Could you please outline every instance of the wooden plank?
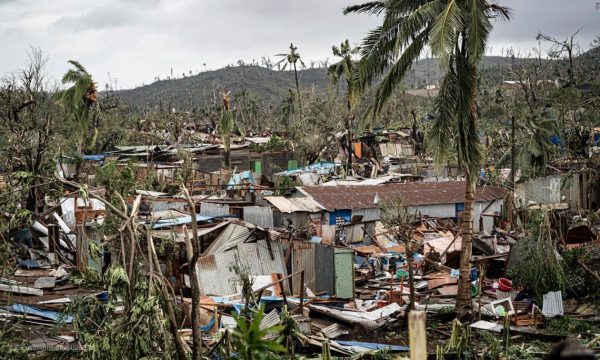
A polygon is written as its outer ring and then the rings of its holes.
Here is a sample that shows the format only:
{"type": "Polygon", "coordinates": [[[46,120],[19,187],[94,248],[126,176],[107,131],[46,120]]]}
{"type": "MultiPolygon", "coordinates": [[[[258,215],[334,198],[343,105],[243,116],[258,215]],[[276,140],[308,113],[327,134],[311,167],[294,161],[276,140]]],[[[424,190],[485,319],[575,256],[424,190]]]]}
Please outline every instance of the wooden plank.
{"type": "Polygon", "coordinates": [[[458,285],[451,285],[449,286],[444,286],[438,289],[437,290],[440,295],[445,296],[456,296],[458,291],[458,285]]]}
{"type": "Polygon", "coordinates": [[[1,284],[0,282],[0,291],[16,293],[22,294],[29,295],[43,296],[43,290],[28,287],[16,285],[1,284]]]}
{"type": "Polygon", "coordinates": [[[439,287],[441,287],[445,285],[451,285],[459,283],[457,278],[446,277],[448,278],[444,278],[428,280],[428,289],[430,290],[435,289],[439,287]]]}

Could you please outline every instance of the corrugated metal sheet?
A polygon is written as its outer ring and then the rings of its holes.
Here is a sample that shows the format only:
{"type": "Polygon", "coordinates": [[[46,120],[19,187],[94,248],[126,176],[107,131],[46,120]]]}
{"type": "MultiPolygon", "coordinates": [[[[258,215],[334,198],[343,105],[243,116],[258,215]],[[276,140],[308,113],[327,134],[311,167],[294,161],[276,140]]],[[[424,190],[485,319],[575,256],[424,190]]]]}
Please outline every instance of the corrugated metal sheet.
{"type": "Polygon", "coordinates": [[[243,212],[244,220],[250,223],[254,224],[263,228],[273,228],[273,211],[271,207],[251,206],[247,206],[243,208],[243,212]]]}
{"type": "Polygon", "coordinates": [[[326,291],[328,295],[334,295],[335,291],[334,276],[334,249],[330,247],[319,245],[317,245],[315,249],[315,264],[316,268],[315,271],[317,275],[315,281],[316,285],[316,289],[312,289],[315,293],[326,291]]]}
{"type": "Polygon", "coordinates": [[[340,336],[348,334],[349,332],[346,328],[337,323],[335,323],[323,329],[322,328],[321,332],[326,338],[330,339],[334,339],[340,336]]]}
{"type": "Polygon", "coordinates": [[[279,314],[275,308],[271,312],[264,316],[259,326],[261,330],[272,327],[277,325],[281,322],[279,314]]]}
{"type": "MultiPolygon", "coordinates": [[[[153,229],[157,229],[179,225],[188,224],[192,222],[192,216],[188,215],[185,215],[180,217],[169,219],[161,219],[154,223],[152,226],[153,229]]],[[[207,221],[213,219],[213,217],[205,216],[197,214],[196,217],[196,221],[207,221]]]]}
{"type": "MultiPolygon", "coordinates": [[[[326,292],[330,295],[334,295],[335,290],[334,283],[334,248],[325,246],[319,244],[299,241],[292,241],[292,272],[304,269],[305,273],[304,278],[306,285],[313,293],[326,292]]],[[[301,284],[298,277],[293,280],[293,293],[299,295],[301,291],[301,284]]]]}
{"type": "MultiPolygon", "coordinates": [[[[177,242],[185,243],[185,234],[182,227],[177,227],[172,229],[166,230],[157,230],[153,231],[153,236],[160,238],[173,239],[177,242]]],[[[198,237],[206,235],[212,232],[220,229],[230,224],[227,222],[222,222],[214,226],[206,228],[199,228],[197,232],[198,237]]],[[[187,228],[187,232],[189,239],[193,237],[191,228],[187,228]]]]}
{"type": "Polygon", "coordinates": [[[227,251],[228,250],[245,241],[250,235],[252,229],[247,226],[236,223],[230,223],[213,242],[205,252],[204,255],[210,255],[227,251]]]}
{"type": "Polygon", "coordinates": [[[379,209],[377,208],[374,208],[370,209],[360,209],[352,211],[352,216],[362,216],[362,218],[361,222],[365,222],[378,221],[380,218],[379,209]]]}
{"type": "Polygon", "coordinates": [[[240,262],[247,265],[252,275],[269,275],[273,273],[283,274],[287,273],[285,265],[285,257],[282,244],[278,241],[270,241],[270,243],[273,255],[273,259],[271,259],[271,254],[269,251],[267,240],[259,240],[258,242],[239,245],[237,249],[239,256],[240,262]]]}
{"type": "MultiPolygon", "coordinates": [[[[378,208],[380,204],[392,201],[400,197],[409,205],[417,206],[421,205],[452,204],[464,202],[465,181],[454,182],[410,183],[386,184],[370,186],[315,186],[303,187],[302,190],[329,211],[334,211],[338,209],[365,209],[378,208]],[[379,201],[375,202],[376,194],[379,201]]],[[[503,189],[498,187],[486,186],[476,188],[475,201],[490,201],[496,199],[502,199],[507,192],[503,189]]]]}
{"type": "Polygon", "coordinates": [[[335,270],[334,274],[335,280],[335,297],[347,299],[354,298],[355,294],[354,281],[354,251],[349,249],[339,248],[334,248],[334,266],[335,270]]]}
{"type": "MultiPolygon", "coordinates": [[[[314,292],[318,293],[316,283],[315,254],[315,250],[316,244],[306,242],[294,241],[291,243],[292,249],[292,272],[298,271],[304,268],[304,279],[306,286],[314,292]]],[[[292,283],[293,285],[293,293],[299,295],[302,289],[300,279],[293,279],[292,283]]]]}
{"type": "Polygon", "coordinates": [[[225,204],[208,203],[204,202],[206,203],[201,203],[200,208],[200,214],[206,216],[221,217],[230,215],[229,205],[225,204]]]}
{"type": "Polygon", "coordinates": [[[562,296],[562,291],[556,291],[554,292],[549,292],[543,295],[543,305],[542,314],[546,317],[564,316],[562,296]]]}
{"type": "Polygon", "coordinates": [[[198,281],[201,295],[219,295],[223,296],[236,294],[238,292],[235,283],[237,277],[235,273],[230,270],[230,265],[236,264],[236,251],[230,251],[222,253],[198,258],[198,281]]]}
{"type": "MultiPolygon", "coordinates": [[[[278,273],[287,276],[287,272],[285,268],[285,257],[282,244],[277,241],[271,241],[271,245],[273,256],[273,260],[268,249],[268,245],[266,240],[261,240],[255,243],[250,243],[240,244],[236,247],[230,250],[224,252],[220,252],[199,258],[197,263],[198,269],[198,281],[202,295],[215,295],[226,296],[238,293],[236,286],[237,276],[231,269],[232,265],[237,264],[247,269],[250,276],[270,275],[274,273],[278,273]]],[[[286,281],[284,285],[286,291],[290,291],[286,281]]]]}
{"type": "Polygon", "coordinates": [[[304,212],[318,212],[324,210],[324,208],[310,197],[304,197],[288,198],[281,196],[270,196],[265,198],[265,200],[272,204],[276,208],[283,213],[304,212]]]}

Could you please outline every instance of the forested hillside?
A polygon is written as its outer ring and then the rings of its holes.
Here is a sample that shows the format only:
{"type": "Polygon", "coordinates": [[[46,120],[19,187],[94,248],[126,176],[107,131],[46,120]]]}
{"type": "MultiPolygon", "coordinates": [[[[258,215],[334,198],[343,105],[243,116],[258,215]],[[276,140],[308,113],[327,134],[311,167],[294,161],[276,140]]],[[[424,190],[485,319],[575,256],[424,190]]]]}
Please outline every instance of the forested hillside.
{"type": "MultiPolygon", "coordinates": [[[[201,107],[212,102],[218,96],[218,89],[225,89],[235,94],[245,91],[261,101],[268,102],[278,102],[289,93],[289,89],[294,89],[294,71],[279,71],[255,65],[228,66],[218,70],[202,72],[196,75],[166,80],[158,80],[151,84],[128,90],[116,92],[125,102],[135,107],[156,106],[160,105],[187,108],[201,107]]],[[[422,88],[429,84],[435,84],[441,76],[437,59],[424,59],[415,63],[406,78],[405,83],[408,88],[422,88]]],[[[314,90],[318,93],[325,93],[330,85],[326,67],[310,68],[298,71],[299,81],[302,88],[314,90]]],[[[508,65],[532,61],[529,59],[493,56],[484,58],[480,67],[494,69],[494,75],[502,74],[508,65]]],[[[495,76],[495,81],[502,80],[495,76]]]]}

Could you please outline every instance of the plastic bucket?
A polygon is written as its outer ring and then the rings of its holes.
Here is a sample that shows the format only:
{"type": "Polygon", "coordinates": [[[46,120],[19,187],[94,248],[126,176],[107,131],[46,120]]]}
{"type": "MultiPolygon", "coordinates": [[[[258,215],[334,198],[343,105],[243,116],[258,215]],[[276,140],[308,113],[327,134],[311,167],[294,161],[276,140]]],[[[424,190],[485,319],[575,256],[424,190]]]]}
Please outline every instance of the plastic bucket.
{"type": "Polygon", "coordinates": [[[506,278],[500,278],[498,284],[498,290],[500,291],[507,292],[511,292],[512,290],[512,281],[506,278]]]}

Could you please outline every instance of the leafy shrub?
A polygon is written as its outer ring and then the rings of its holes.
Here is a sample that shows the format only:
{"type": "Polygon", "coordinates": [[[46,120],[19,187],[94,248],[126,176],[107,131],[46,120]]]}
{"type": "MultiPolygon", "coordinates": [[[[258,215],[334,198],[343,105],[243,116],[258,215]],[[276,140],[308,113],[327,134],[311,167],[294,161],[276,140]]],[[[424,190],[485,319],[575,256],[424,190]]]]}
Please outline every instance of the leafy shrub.
{"type": "Polygon", "coordinates": [[[264,359],[268,357],[270,353],[282,353],[286,351],[285,347],[282,345],[283,337],[278,336],[283,330],[283,326],[278,325],[262,329],[259,327],[265,314],[264,304],[262,304],[258,311],[254,315],[251,320],[242,315],[236,317],[237,326],[232,333],[232,341],[239,355],[239,359],[247,360],[264,359]],[[275,339],[271,339],[272,334],[278,337],[275,339]]]}

